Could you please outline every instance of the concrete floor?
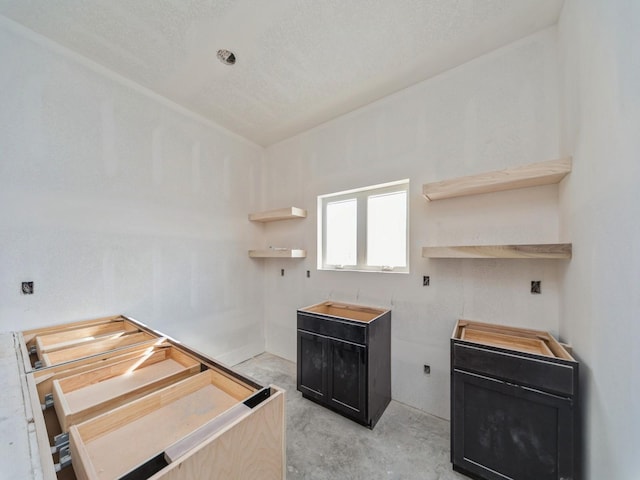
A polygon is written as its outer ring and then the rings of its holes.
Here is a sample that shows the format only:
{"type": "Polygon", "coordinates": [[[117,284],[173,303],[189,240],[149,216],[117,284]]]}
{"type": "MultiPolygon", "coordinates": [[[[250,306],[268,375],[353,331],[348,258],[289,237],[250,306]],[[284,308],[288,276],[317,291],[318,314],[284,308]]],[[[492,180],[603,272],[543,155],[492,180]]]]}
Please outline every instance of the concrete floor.
{"type": "Polygon", "coordinates": [[[306,399],[296,389],[296,367],[294,363],[268,353],[264,353],[233,368],[251,377],[263,384],[274,384],[286,390],[287,454],[287,479],[337,479],[346,480],[365,479],[369,480],[380,479],[469,480],[453,471],[449,459],[449,422],[394,401],[392,401],[373,430],[368,429],[306,399]]]}

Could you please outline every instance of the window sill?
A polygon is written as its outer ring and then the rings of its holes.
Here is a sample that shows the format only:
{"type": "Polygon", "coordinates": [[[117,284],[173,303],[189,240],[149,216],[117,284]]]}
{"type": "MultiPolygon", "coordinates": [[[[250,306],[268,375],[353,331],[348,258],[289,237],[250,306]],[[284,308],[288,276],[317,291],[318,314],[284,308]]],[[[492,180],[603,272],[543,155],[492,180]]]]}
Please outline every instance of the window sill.
{"type": "Polygon", "coordinates": [[[339,272],[352,272],[367,273],[390,274],[408,274],[411,272],[407,270],[370,270],[350,268],[332,268],[318,267],[318,271],[339,272]]]}

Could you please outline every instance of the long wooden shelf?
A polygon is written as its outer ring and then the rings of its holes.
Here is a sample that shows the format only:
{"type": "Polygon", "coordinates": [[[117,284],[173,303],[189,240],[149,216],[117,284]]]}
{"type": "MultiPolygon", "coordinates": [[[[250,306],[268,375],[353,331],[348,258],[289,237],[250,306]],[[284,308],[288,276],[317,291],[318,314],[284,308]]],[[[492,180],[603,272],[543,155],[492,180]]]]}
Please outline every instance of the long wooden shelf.
{"type": "Polygon", "coordinates": [[[250,221],[259,222],[268,222],[292,219],[307,218],[307,210],[293,206],[284,208],[254,213],[250,213],[248,217],[250,221]]]}
{"type": "Polygon", "coordinates": [[[556,244],[537,244],[515,245],[478,245],[456,246],[422,247],[422,257],[427,258],[494,258],[517,259],[570,259],[572,255],[572,243],[558,243],[556,244]]]}
{"type": "Polygon", "coordinates": [[[522,188],[559,183],[571,170],[571,157],[542,162],[496,171],[424,184],[423,189],[423,196],[428,200],[437,200],[455,197],[487,193],[522,188]]]}
{"type": "Polygon", "coordinates": [[[249,257],[254,258],[306,258],[306,250],[302,249],[265,249],[263,250],[249,250],[249,257]]]}

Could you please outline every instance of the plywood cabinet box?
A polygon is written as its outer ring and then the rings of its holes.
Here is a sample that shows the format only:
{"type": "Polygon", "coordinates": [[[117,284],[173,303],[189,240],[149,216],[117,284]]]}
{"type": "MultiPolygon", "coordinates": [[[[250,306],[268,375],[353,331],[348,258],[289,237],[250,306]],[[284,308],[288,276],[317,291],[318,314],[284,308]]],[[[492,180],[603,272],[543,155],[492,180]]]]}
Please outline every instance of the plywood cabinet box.
{"type": "Polygon", "coordinates": [[[297,389],[307,398],[370,428],[375,426],[391,399],[390,335],[391,327],[391,312],[387,310],[332,302],[326,302],[299,309],[297,313],[297,389]]]}
{"type": "Polygon", "coordinates": [[[578,364],[563,346],[547,332],[461,320],[455,326],[451,341],[451,456],[454,469],[478,479],[491,480],[517,479],[522,480],[580,480],[580,436],[578,378],[578,364]]]}
{"type": "Polygon", "coordinates": [[[152,479],[253,478],[280,479],[285,478],[284,391],[274,386],[264,386],[165,336],[130,318],[118,316],[13,333],[16,350],[15,367],[25,379],[27,421],[33,416],[42,477],[46,479],[152,479]]]}

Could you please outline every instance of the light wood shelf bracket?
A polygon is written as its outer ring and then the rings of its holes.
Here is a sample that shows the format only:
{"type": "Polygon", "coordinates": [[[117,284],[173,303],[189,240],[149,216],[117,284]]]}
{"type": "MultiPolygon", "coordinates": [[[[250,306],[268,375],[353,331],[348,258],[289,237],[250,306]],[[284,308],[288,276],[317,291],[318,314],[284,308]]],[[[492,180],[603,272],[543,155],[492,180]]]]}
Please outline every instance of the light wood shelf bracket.
{"type": "Polygon", "coordinates": [[[570,259],[572,256],[572,243],[555,243],[553,244],[500,245],[479,245],[424,247],[422,249],[422,258],[474,258],[478,259],[487,258],[520,259],[570,259]]]}
{"type": "Polygon", "coordinates": [[[463,196],[487,193],[559,183],[571,170],[572,157],[568,157],[560,159],[535,163],[507,169],[435,182],[423,185],[423,196],[430,201],[463,196]]]}
{"type": "Polygon", "coordinates": [[[306,218],[307,216],[307,210],[293,206],[284,208],[260,212],[250,213],[248,217],[250,221],[259,222],[263,223],[268,222],[284,220],[306,218]]]}

